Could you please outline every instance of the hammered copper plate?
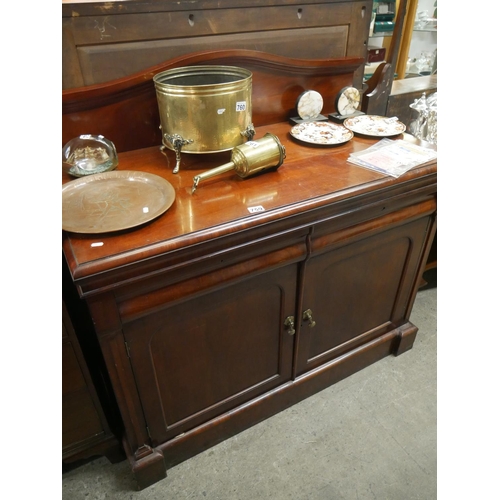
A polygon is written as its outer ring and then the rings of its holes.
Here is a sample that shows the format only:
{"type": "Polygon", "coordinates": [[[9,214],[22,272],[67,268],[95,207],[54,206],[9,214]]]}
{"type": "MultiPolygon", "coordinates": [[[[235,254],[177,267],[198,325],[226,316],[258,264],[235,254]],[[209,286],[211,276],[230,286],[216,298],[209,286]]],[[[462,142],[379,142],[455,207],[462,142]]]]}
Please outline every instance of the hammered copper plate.
{"type": "Polygon", "coordinates": [[[110,171],[81,178],[64,184],[62,188],[62,228],[67,231],[78,233],[103,233],[117,231],[134,227],[150,221],[162,214],[172,205],[175,199],[175,191],[172,185],[160,176],[148,173],[136,171],[110,171]]]}

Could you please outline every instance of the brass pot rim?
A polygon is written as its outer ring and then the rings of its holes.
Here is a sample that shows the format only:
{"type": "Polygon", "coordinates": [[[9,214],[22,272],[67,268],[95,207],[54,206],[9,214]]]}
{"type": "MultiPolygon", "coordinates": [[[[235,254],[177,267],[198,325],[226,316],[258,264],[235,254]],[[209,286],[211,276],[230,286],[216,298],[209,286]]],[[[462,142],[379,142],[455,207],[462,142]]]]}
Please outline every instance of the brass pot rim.
{"type": "Polygon", "coordinates": [[[195,88],[193,89],[221,88],[226,87],[230,84],[239,83],[252,78],[252,72],[247,69],[233,66],[215,65],[199,65],[197,66],[190,66],[175,68],[156,74],[153,78],[155,85],[161,89],[186,89],[195,88]],[[225,82],[205,83],[190,85],[172,83],[172,80],[179,79],[184,77],[199,76],[207,76],[211,74],[214,75],[224,75],[237,77],[239,78],[225,82]]]}

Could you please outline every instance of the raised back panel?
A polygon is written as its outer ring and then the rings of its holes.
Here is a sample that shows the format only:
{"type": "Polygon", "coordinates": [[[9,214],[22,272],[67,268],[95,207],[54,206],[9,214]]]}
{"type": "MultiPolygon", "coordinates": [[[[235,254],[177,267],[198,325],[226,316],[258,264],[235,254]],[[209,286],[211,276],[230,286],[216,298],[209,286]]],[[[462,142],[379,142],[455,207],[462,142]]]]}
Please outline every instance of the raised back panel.
{"type": "Polygon", "coordinates": [[[340,89],[353,83],[354,73],[364,62],[364,58],[346,58],[315,60],[293,59],[256,51],[242,50],[204,51],[176,58],[134,75],[103,84],[63,90],[62,145],[81,134],[102,134],[114,143],[118,152],[133,150],[161,144],[161,137],[159,113],[153,78],[157,73],[179,67],[204,64],[236,66],[246,68],[252,72],[252,120],[255,127],[286,121],[292,116],[298,96],[305,90],[312,89],[320,92],[324,101],[323,113],[336,112],[335,98],[340,89]]]}

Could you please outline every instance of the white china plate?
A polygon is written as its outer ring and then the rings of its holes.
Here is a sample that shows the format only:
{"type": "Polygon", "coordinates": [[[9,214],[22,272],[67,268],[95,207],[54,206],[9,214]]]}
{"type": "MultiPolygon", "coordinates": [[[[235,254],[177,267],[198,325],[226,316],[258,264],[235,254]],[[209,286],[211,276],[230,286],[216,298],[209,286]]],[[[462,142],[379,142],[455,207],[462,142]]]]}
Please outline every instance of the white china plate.
{"type": "Polygon", "coordinates": [[[388,137],[398,135],[402,133],[406,130],[406,126],[395,117],[387,117],[375,115],[362,115],[346,119],[343,123],[344,127],[358,134],[374,137],[388,137]]]}
{"type": "Polygon", "coordinates": [[[290,135],[300,141],[312,144],[328,146],[342,144],[349,141],[353,137],[353,133],[344,127],[343,126],[324,121],[314,121],[297,124],[291,128],[290,135]]]}

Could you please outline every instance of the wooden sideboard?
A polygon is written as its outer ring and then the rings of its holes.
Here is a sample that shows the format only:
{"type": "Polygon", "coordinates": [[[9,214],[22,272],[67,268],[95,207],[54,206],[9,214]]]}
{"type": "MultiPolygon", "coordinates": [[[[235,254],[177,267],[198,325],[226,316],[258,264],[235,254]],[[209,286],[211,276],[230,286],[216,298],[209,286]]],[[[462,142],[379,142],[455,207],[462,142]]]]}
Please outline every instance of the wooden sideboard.
{"type": "MultiPolygon", "coordinates": [[[[311,59],[349,57],[365,57],[372,9],[372,0],[178,0],[158,0],[152,1],[134,0],[103,2],[62,1],[62,88],[86,86],[121,78],[176,57],[201,50],[242,49],[256,50],[294,58],[311,59]]],[[[363,71],[362,67],[355,75],[356,86],[361,89],[363,71]]]]}
{"type": "MultiPolygon", "coordinates": [[[[286,149],[286,161],[276,170],[243,180],[232,172],[204,181],[192,195],[193,176],[227,161],[229,153],[206,155],[183,155],[179,174],[173,174],[174,152],[161,153],[159,144],[119,152],[119,169],[153,173],[171,182],[176,194],[175,202],[164,214],[142,226],[110,233],[88,235],[63,232],[63,252],[76,289],[88,307],[122,418],[124,446],[140,489],[165,477],[168,468],[282,410],[390,354],[399,355],[412,347],[418,328],[408,320],[436,228],[437,163],[429,162],[396,179],[346,162],[349,154],[372,145],[378,139],[357,137],[337,147],[317,147],[293,140],[286,116],[294,110],[290,88],[296,93],[321,81],[326,104],[331,107],[338,88],[352,79],[357,68],[352,60],[307,62],[254,53],[232,53],[234,65],[245,66],[251,62],[254,72],[256,139],[269,132],[277,136],[286,149]],[[265,114],[279,101],[281,113],[265,114]]],[[[104,88],[63,93],[63,110],[78,124],[76,106],[84,107],[85,96],[108,105],[102,95],[129,102],[134,83],[122,80],[104,88]]],[[[97,105],[81,112],[101,116],[97,105]]],[[[121,121],[121,128],[133,128],[133,123],[121,121]]],[[[405,133],[399,139],[419,142],[405,133]]],[[[72,179],[63,172],[63,184],[72,179]]]]}

